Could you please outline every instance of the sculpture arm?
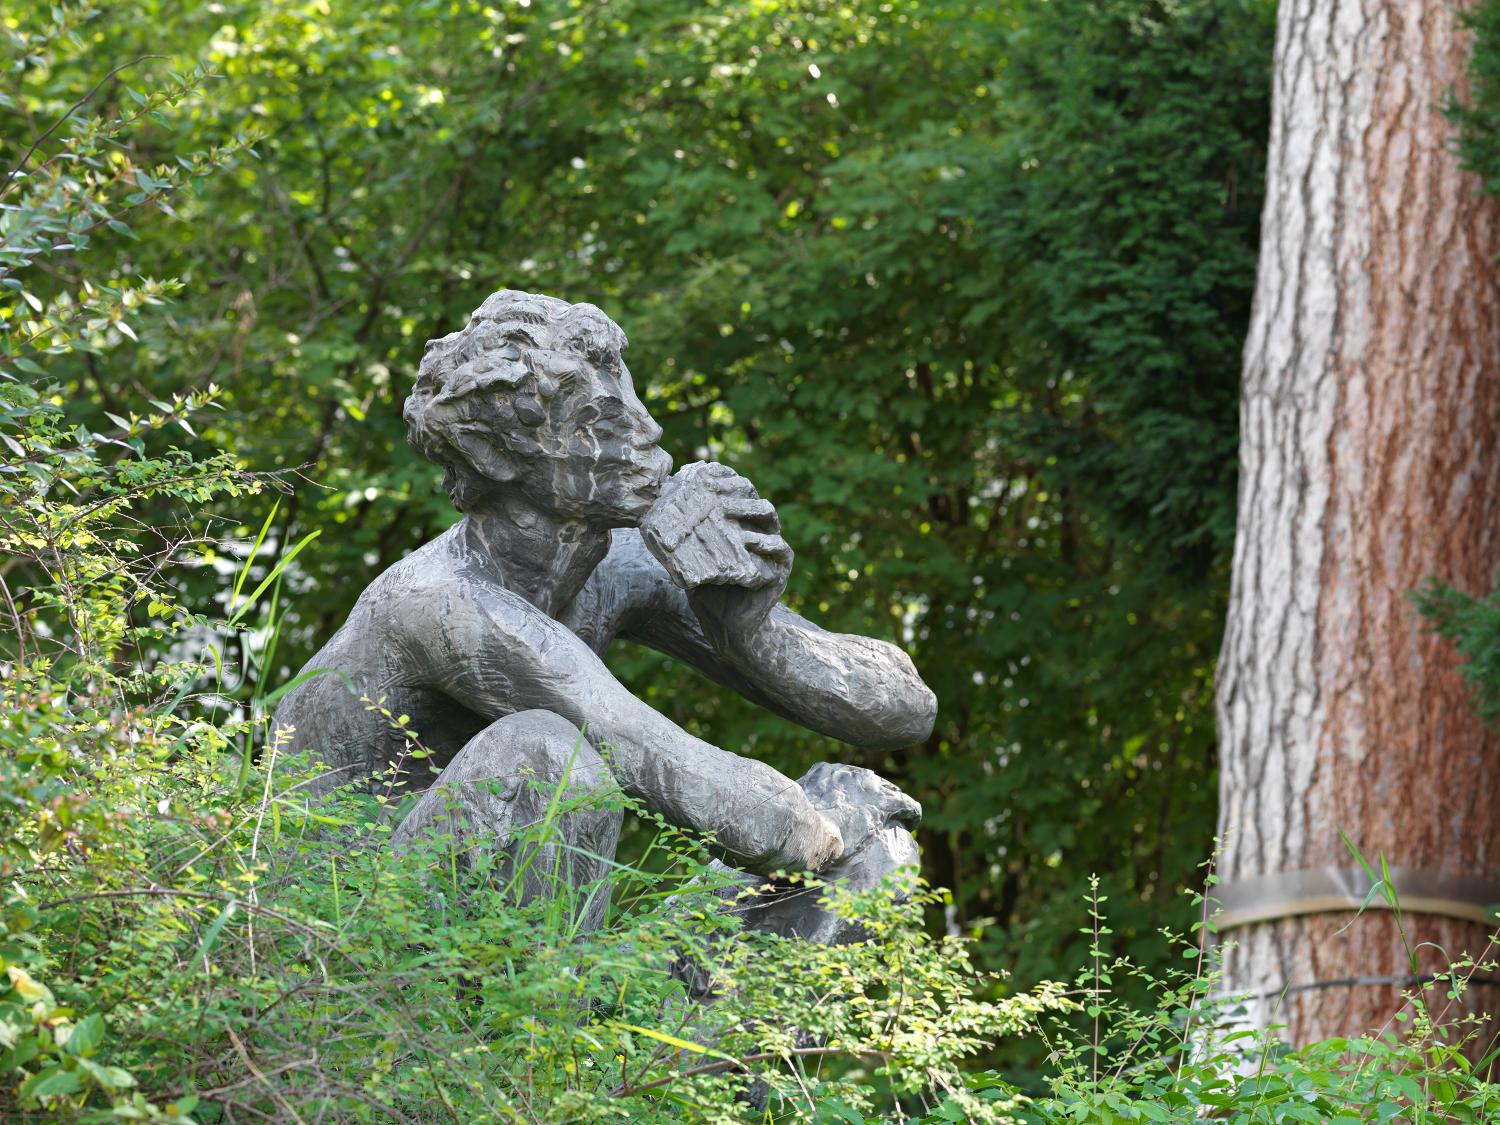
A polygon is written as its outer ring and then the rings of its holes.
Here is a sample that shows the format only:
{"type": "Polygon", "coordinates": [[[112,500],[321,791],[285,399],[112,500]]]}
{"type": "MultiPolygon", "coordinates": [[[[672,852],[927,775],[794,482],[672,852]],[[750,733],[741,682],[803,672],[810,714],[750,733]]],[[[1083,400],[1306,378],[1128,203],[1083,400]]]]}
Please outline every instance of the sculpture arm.
{"type": "Polygon", "coordinates": [[[611,555],[602,569],[610,582],[625,586],[630,593],[618,596],[631,607],[621,622],[621,634],[674,657],[765,708],[818,732],[855,745],[881,749],[896,748],[923,741],[930,735],[936,715],[936,698],[921,679],[907,655],[894,645],[862,636],[826,631],[778,603],[757,622],[725,611],[725,603],[744,592],[706,584],[685,592],[646,548],[638,532],[617,532],[611,555]]]}
{"type": "Polygon", "coordinates": [[[420,665],[431,670],[431,685],[488,720],[535,707],[558,713],[587,731],[592,744],[602,749],[623,789],[674,824],[711,835],[732,861],[761,873],[779,869],[817,870],[840,855],[844,846],[836,828],[813,808],[801,787],[766,764],[719,749],[687,733],[626,690],[572,631],[503,589],[472,588],[444,595],[441,609],[410,642],[421,646],[420,665]]]}

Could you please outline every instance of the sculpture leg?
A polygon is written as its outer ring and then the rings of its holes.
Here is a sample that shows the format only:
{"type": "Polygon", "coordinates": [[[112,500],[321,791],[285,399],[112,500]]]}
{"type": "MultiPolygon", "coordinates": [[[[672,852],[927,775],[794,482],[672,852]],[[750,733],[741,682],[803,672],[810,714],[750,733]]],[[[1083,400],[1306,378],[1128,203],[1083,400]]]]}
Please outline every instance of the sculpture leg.
{"type": "Polygon", "coordinates": [[[622,823],[622,808],[608,803],[608,795],[617,791],[605,762],[576,726],[554,713],[536,710],[516,713],[496,721],[468,741],[396,829],[391,843],[406,850],[418,841],[447,837],[469,864],[488,854],[499,857],[495,876],[501,885],[516,884],[523,901],[568,896],[580,930],[596,929],[602,922],[608,901],[608,861],[614,855],[622,823]]]}

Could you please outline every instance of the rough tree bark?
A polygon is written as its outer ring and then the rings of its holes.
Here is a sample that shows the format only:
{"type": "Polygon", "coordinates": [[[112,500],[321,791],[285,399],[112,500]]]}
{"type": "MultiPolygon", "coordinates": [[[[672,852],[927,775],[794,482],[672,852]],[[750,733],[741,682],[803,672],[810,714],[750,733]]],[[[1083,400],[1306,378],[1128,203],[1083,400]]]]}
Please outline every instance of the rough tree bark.
{"type": "MultiPolygon", "coordinates": [[[[1500,556],[1500,292],[1494,259],[1500,245],[1496,208],[1458,166],[1443,100],[1462,85],[1468,45],[1457,4],[1444,0],[1282,0],[1277,37],[1268,177],[1255,305],[1244,357],[1238,531],[1228,625],[1219,667],[1222,874],[1226,882],[1329,865],[1353,867],[1340,828],[1371,858],[1383,851],[1392,864],[1466,878],[1500,876],[1500,746],[1472,713],[1451,647],[1426,631],[1407,594],[1431,576],[1468,591],[1489,590],[1500,556]]],[[[1386,1026],[1399,1006],[1399,985],[1321,984],[1350,977],[1401,976],[1409,971],[1392,914],[1370,911],[1338,936],[1355,915],[1349,910],[1263,922],[1235,930],[1226,965],[1228,989],[1257,994],[1249,1017],[1298,1041],[1386,1026]]],[[[1409,917],[1410,939],[1480,954],[1489,934],[1482,924],[1433,915],[1409,917]]],[[[1481,1007],[1500,1011],[1500,988],[1479,987],[1473,997],[1481,1007]]]]}

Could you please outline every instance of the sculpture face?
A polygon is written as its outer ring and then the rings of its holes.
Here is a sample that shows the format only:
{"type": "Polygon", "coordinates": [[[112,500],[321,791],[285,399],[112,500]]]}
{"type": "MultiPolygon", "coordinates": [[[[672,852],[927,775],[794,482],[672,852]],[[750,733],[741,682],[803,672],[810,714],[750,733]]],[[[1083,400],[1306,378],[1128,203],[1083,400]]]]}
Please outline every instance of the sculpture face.
{"type": "Polygon", "coordinates": [[[530,353],[530,365],[543,389],[550,383],[558,388],[552,399],[538,402],[544,416],[531,434],[536,452],[518,451],[519,486],[539,506],[554,513],[608,526],[634,526],[651,506],[671,470],[671,459],[659,444],[663,432],[636,395],[631,375],[622,360],[605,369],[571,353],[551,351],[530,353]]]}
{"type": "Polygon", "coordinates": [[[414,389],[405,406],[409,440],[420,452],[446,469],[445,484],[458,508],[471,513],[517,492],[542,511],[602,527],[634,526],[646,514],[671,470],[671,460],[658,444],[662,432],[639,399],[621,355],[627,341],[617,326],[591,304],[570,305],[550,297],[505,290],[486,300],[463,330],[429,342],[414,389]]]}

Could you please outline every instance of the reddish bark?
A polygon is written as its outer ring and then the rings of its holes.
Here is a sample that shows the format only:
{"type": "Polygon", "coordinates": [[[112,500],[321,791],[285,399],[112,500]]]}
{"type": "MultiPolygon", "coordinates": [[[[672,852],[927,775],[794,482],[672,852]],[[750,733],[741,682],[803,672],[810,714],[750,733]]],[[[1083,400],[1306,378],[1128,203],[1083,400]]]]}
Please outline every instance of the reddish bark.
{"type": "MultiPolygon", "coordinates": [[[[1500,211],[1458,163],[1444,99],[1461,84],[1469,45],[1457,5],[1434,0],[1368,2],[1283,0],[1277,44],[1275,105],[1256,308],[1245,356],[1239,539],[1219,689],[1225,878],[1353,862],[1337,835],[1341,828],[1370,857],[1383,852],[1393,865],[1481,877],[1500,877],[1500,743],[1475,716],[1451,646],[1426,629],[1408,594],[1432,577],[1471,593],[1490,590],[1500,558],[1500,275],[1500,211]]],[[[1407,964],[1389,915],[1371,913],[1337,936],[1352,916],[1329,914],[1246,927],[1228,961],[1230,987],[1265,994],[1323,979],[1404,974],[1407,964]]],[[[1383,1026],[1394,1009],[1390,987],[1344,986],[1299,992],[1273,1020],[1297,1042],[1383,1026]]],[[[1486,945],[1486,926],[1415,915],[1409,939],[1478,954],[1486,945]]],[[[1500,1011],[1500,988],[1476,992],[1476,1001],[1500,1011]]]]}

